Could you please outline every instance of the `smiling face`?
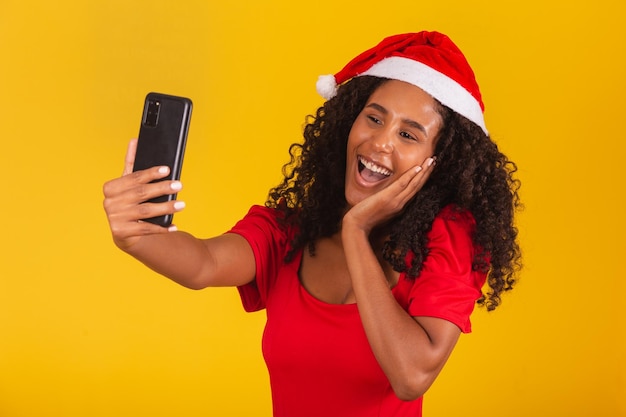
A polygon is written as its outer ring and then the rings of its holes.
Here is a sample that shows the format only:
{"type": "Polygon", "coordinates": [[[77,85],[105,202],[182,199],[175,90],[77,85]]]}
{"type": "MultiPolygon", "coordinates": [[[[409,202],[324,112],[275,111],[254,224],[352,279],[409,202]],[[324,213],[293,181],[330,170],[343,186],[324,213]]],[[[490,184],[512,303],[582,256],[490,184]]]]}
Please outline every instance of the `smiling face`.
{"type": "Polygon", "coordinates": [[[424,164],[425,160],[433,155],[437,136],[442,126],[442,119],[437,110],[438,104],[432,97],[416,86],[401,81],[391,80],[382,84],[371,96],[354,122],[349,135],[347,149],[345,194],[349,207],[353,206],[365,198],[385,188],[410,168],[424,164]]]}

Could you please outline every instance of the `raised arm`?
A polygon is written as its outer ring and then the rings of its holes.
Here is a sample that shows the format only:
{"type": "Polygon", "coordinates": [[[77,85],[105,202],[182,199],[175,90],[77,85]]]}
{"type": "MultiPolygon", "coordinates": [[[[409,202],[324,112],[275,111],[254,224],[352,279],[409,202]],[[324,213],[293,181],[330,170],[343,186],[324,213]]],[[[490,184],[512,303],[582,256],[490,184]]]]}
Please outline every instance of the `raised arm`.
{"type": "Polygon", "coordinates": [[[183,187],[179,181],[164,181],[153,183],[151,181],[165,177],[170,169],[166,167],[155,167],[142,171],[132,172],[132,168],[136,149],[136,140],[132,140],[128,148],[123,176],[103,184],[104,206],[114,242],[119,248],[137,259],[155,271],[188,288],[198,289],[210,286],[237,286],[253,281],[255,274],[254,256],[250,247],[243,237],[233,234],[226,234],[208,239],[199,239],[188,233],[177,231],[175,226],[166,228],[139,220],[141,219],[181,211],[184,207],[184,202],[176,201],[155,204],[143,202],[151,198],[179,191],[183,187]]]}
{"type": "Polygon", "coordinates": [[[385,189],[354,206],[344,217],[342,225],[342,241],[360,316],[371,347],[397,396],[405,400],[413,400],[423,395],[438,375],[453,349],[460,334],[460,329],[452,323],[442,319],[427,317],[412,317],[398,304],[390,290],[386,276],[370,244],[370,232],[378,225],[383,223],[402,209],[406,203],[421,187],[433,167],[427,161],[423,167],[407,171],[402,177],[385,189]]]}

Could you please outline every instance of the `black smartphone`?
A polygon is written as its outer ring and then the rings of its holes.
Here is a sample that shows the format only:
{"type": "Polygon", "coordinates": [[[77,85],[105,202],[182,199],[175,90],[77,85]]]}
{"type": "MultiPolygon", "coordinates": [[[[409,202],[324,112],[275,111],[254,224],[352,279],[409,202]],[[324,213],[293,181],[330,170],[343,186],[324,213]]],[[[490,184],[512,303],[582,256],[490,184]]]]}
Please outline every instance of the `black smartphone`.
{"type": "MultiPolygon", "coordinates": [[[[189,98],[151,92],[145,98],[133,171],[141,170],[157,166],[169,166],[170,174],[166,177],[156,181],[171,180],[180,180],[183,160],[191,116],[192,108],[192,102],[189,98]]],[[[166,227],[172,224],[173,214],[144,219],[143,220],[166,227]]],[[[151,199],[147,202],[160,203],[176,199],[176,193],[151,199]]]]}

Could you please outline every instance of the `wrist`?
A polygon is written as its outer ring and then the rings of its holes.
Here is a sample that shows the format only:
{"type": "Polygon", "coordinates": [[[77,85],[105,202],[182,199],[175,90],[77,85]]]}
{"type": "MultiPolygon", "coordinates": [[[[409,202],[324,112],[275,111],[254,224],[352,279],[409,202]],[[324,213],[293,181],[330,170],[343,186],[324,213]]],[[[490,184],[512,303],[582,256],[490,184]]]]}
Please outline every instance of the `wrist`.
{"type": "Polygon", "coordinates": [[[342,239],[346,239],[347,238],[352,239],[363,238],[368,239],[371,232],[371,229],[365,226],[357,221],[353,217],[349,216],[344,216],[341,229],[342,239]]]}

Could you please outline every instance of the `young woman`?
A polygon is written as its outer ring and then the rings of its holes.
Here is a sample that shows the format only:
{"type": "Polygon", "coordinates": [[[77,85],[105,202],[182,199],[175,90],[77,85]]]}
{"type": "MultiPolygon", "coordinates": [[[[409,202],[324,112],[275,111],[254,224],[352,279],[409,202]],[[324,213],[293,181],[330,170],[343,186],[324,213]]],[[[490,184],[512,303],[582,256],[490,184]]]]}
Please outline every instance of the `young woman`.
{"type": "Polygon", "coordinates": [[[502,293],[512,288],[521,262],[513,216],[518,205],[519,182],[512,176],[516,168],[490,139],[484,123],[482,99],[472,71],[460,50],[444,35],[433,31],[392,36],[355,58],[338,74],[319,78],[318,90],[328,99],[304,128],[304,143],[291,145],[291,161],[284,167],[284,181],[270,191],[266,206],[256,206],[227,233],[206,240],[138,220],[183,209],[183,203],[142,204],[146,199],[180,190],[180,182],[150,182],[166,175],[168,167],[156,167],[131,174],[136,142],[131,140],[123,176],[104,184],[105,206],[115,244],[156,271],[191,289],[215,286],[237,286],[246,311],[266,309],[267,323],[263,338],[263,351],[270,375],[275,416],[421,416],[422,397],[442,369],[461,333],[471,331],[469,318],[476,302],[491,310],[497,307],[502,293]]]}

